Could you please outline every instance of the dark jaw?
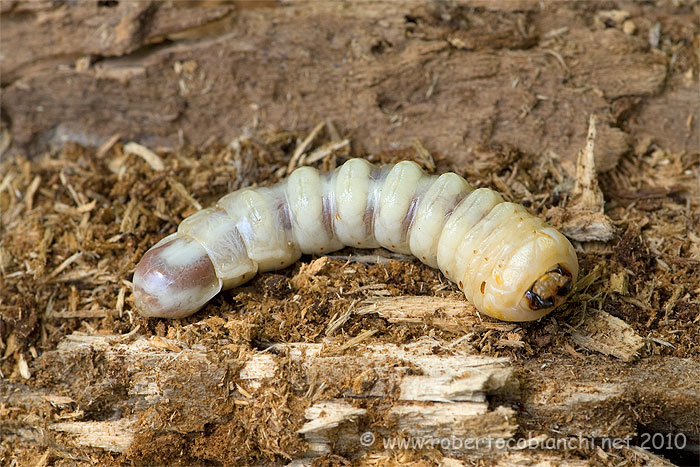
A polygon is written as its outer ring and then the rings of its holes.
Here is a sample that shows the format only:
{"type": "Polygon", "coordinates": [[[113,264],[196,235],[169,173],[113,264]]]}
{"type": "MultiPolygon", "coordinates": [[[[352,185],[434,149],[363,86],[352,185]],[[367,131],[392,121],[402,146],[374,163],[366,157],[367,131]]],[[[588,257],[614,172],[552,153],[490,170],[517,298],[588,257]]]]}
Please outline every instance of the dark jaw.
{"type": "Polygon", "coordinates": [[[531,310],[535,311],[558,306],[564,302],[566,297],[570,293],[572,286],[572,275],[567,269],[558,264],[555,268],[547,272],[537,279],[525,294],[531,310]]]}

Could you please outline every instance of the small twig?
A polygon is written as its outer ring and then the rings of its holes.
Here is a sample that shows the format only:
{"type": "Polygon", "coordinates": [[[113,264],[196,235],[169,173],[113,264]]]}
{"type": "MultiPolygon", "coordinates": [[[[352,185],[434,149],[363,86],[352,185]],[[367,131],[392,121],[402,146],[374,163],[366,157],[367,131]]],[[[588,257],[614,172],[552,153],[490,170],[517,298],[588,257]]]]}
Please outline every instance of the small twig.
{"type": "Polygon", "coordinates": [[[171,187],[175,191],[194,207],[195,209],[200,210],[202,209],[202,205],[193,197],[181,183],[174,179],[169,176],[167,180],[171,187]]]}
{"type": "Polygon", "coordinates": [[[594,153],[596,134],[596,119],[594,115],[590,115],[589,127],[585,146],[582,151],[578,153],[575,185],[571,195],[572,205],[579,209],[602,212],[604,207],[604,198],[598,184],[594,153]]]}
{"type": "Polygon", "coordinates": [[[120,134],[117,133],[112,136],[101,145],[97,151],[96,156],[98,159],[102,159],[106,154],[114,145],[120,139],[120,134]]]}
{"type": "Polygon", "coordinates": [[[55,277],[77,260],[82,256],[82,252],[76,252],[68,258],[61,263],[49,276],[51,278],[55,277]]]}
{"type": "Polygon", "coordinates": [[[320,122],[322,123],[317,124],[314,128],[309,134],[296,149],[292,157],[289,162],[287,169],[287,174],[289,174],[295,169],[300,158],[304,153],[308,147],[326,124],[325,122],[320,122]]]}
{"type": "Polygon", "coordinates": [[[164,170],[165,166],[162,159],[154,152],[146,147],[134,142],[128,142],[124,147],[124,152],[128,154],[132,154],[136,155],[140,157],[150,165],[154,170],[159,171],[164,170]]]}
{"type": "Polygon", "coordinates": [[[416,138],[413,140],[412,145],[416,153],[416,159],[424,165],[426,169],[430,172],[434,171],[436,167],[432,156],[429,151],[425,148],[420,140],[416,138]]]}
{"type": "Polygon", "coordinates": [[[341,352],[353,347],[363,341],[375,334],[379,330],[375,329],[364,331],[363,332],[341,345],[338,350],[341,352]]]}
{"type": "Polygon", "coordinates": [[[560,54],[555,51],[551,49],[544,49],[544,52],[548,54],[553,56],[561,66],[568,75],[570,71],[563,58],[560,54]]]}
{"type": "Polygon", "coordinates": [[[25,196],[25,200],[27,211],[31,211],[33,207],[34,196],[41,182],[41,178],[38,174],[37,176],[35,176],[27,190],[25,196]]]}
{"type": "Polygon", "coordinates": [[[357,299],[352,302],[348,308],[339,315],[334,316],[328,324],[326,332],[326,336],[331,336],[349,320],[352,315],[354,306],[357,302],[357,299]]]}
{"type": "Polygon", "coordinates": [[[347,139],[343,139],[345,140],[333,142],[325,145],[313,151],[305,160],[305,164],[311,164],[323,159],[330,154],[334,152],[349,146],[351,140],[347,139]]]}

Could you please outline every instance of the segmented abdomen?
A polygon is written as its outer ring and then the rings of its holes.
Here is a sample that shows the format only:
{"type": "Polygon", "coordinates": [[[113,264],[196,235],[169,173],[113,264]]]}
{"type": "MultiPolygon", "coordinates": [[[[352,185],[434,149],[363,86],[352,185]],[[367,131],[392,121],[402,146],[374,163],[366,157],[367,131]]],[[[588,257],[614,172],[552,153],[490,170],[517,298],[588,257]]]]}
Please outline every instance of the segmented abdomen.
{"type": "Polygon", "coordinates": [[[522,206],[506,202],[494,191],[482,188],[474,190],[464,179],[453,173],[434,176],[425,174],[416,163],[407,161],[379,168],[362,159],[351,159],[331,173],[320,173],[312,167],[298,168],[285,180],[272,187],[243,189],[225,196],[213,207],[200,211],[181,222],[177,232],[163,239],[144,255],[134,274],[134,289],[137,308],[143,316],[178,318],[193,314],[222,289],[229,289],[250,280],[256,273],[283,268],[297,261],[302,253],[323,254],[348,246],[363,248],[383,247],[396,252],[412,254],[429,266],[439,268],[447,278],[456,283],[478,310],[499,319],[518,321],[537,319],[563,302],[577,276],[578,265],[573,247],[563,235],[526,211],[522,206]]]}

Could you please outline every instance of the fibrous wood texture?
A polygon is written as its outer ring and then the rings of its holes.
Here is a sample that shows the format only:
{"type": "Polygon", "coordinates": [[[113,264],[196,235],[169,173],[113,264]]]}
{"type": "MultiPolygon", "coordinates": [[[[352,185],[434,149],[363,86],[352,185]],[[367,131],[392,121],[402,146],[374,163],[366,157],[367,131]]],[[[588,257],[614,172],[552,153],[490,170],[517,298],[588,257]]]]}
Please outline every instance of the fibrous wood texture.
{"type": "MultiPolygon", "coordinates": [[[[596,27],[588,24],[598,12],[597,5],[578,7],[555,5],[543,12],[538,2],[494,2],[476,9],[471,2],[372,2],[248,2],[191,4],[187,2],[85,2],[75,6],[45,2],[4,2],[2,81],[4,87],[3,117],[10,126],[15,149],[38,149],[72,140],[98,145],[114,134],[153,145],[177,146],[182,137],[198,146],[210,139],[229,140],[248,128],[311,128],[316,122],[330,119],[340,123],[356,144],[371,152],[393,144],[406,145],[419,134],[426,146],[466,162],[471,148],[485,140],[511,144],[532,153],[550,150],[572,159],[585,142],[588,114],[600,115],[599,169],[608,170],[630,148],[631,138],[619,119],[631,120],[629,129],[650,136],[673,152],[691,148],[698,138],[696,92],[683,75],[670,72],[666,57],[649,48],[647,33],[665,14],[645,5],[624,5],[628,15],[637,17],[637,34],[627,34],[614,22],[598,14],[596,27]]],[[[677,18],[669,21],[667,37],[684,37],[683,8],[677,18]]],[[[680,49],[675,60],[691,59],[680,49]]]]}
{"type": "Polygon", "coordinates": [[[696,465],[700,447],[700,141],[698,105],[698,5],[684,0],[644,2],[439,1],[433,2],[225,1],[7,1],[0,3],[0,464],[39,465],[114,464],[441,465],[696,465]],[[223,293],[198,314],[183,321],[145,320],[134,312],[130,281],[138,258],[184,218],[238,187],[273,184],[302,164],[330,170],[353,155],[386,164],[412,158],[431,173],[452,170],[525,206],[574,238],[582,273],[569,302],[543,321],[524,324],[498,322],[478,314],[440,274],[403,255],[347,249],[328,257],[308,258],[282,272],[262,274],[246,287],[223,293]]]}

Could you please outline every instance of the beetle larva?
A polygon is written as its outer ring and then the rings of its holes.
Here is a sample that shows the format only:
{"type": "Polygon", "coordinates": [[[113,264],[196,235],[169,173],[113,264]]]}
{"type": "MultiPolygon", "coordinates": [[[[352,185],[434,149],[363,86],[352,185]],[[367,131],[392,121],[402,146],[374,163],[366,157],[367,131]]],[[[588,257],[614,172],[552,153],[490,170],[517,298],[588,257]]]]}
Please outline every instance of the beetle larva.
{"type": "Polygon", "coordinates": [[[484,188],[474,189],[461,177],[451,172],[436,176],[425,174],[416,163],[407,161],[379,168],[362,159],[352,159],[330,173],[322,173],[311,167],[299,167],[287,179],[272,187],[242,189],[225,196],[213,207],[202,210],[184,220],[175,233],[163,239],[148,251],[137,266],[134,276],[135,303],[140,313],[148,317],[182,318],[195,313],[220,291],[243,284],[259,272],[281,269],[294,263],[303,254],[323,254],[348,246],[367,248],[383,247],[395,252],[412,254],[429,266],[438,268],[463,291],[467,299],[480,311],[499,320],[526,321],[540,318],[564,301],[577,277],[578,265],[574,248],[564,236],[519,205],[504,201],[498,193],[484,188]]]}

